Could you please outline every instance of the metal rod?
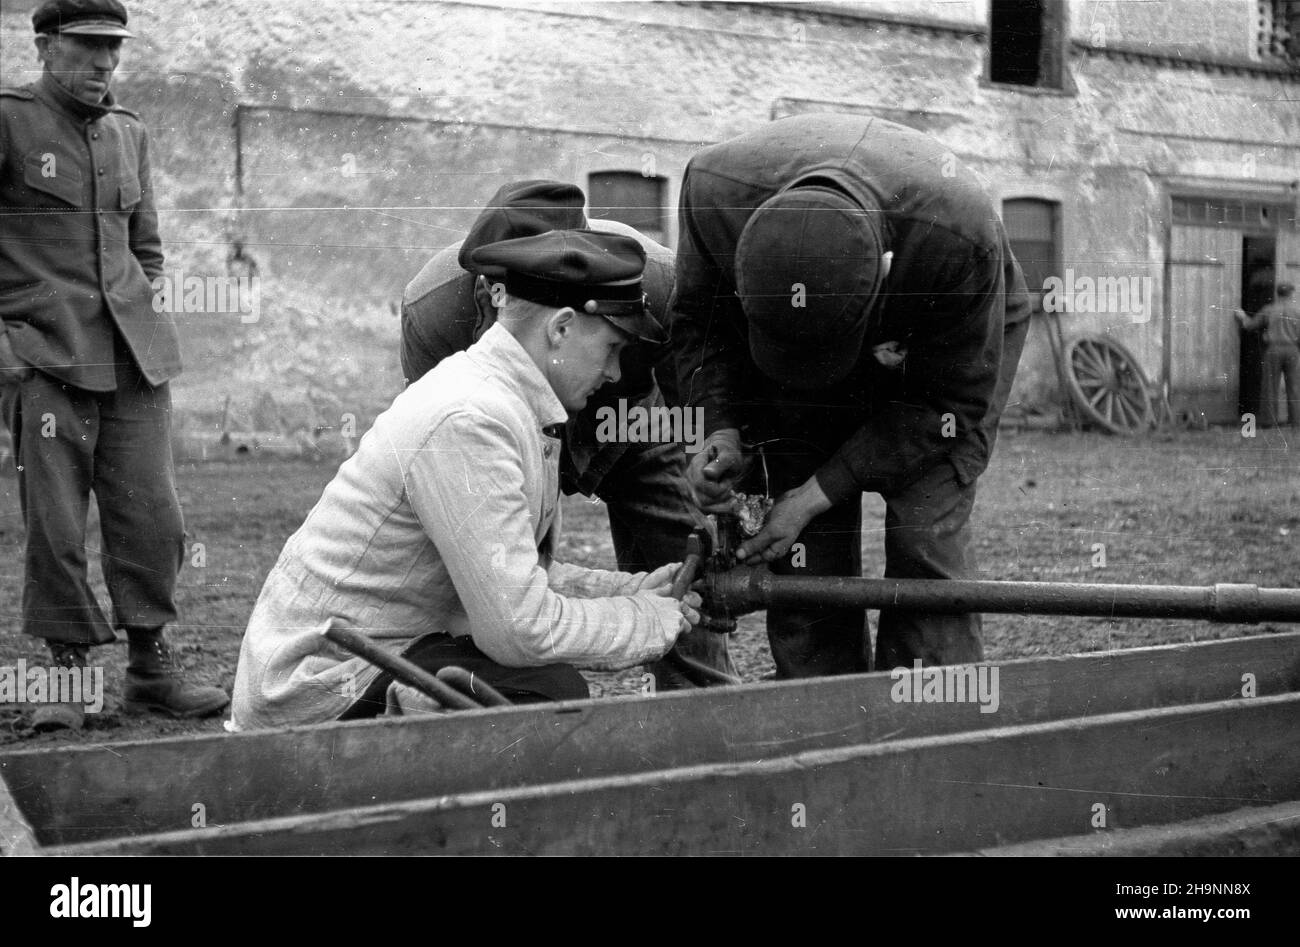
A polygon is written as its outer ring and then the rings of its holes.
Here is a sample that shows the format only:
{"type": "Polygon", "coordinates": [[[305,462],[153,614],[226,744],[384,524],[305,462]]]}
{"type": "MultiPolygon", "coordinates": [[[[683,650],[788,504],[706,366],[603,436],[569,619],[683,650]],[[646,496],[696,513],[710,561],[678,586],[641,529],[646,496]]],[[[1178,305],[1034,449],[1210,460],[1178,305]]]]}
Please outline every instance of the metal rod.
{"type": "Polygon", "coordinates": [[[391,674],[395,679],[416,689],[446,707],[457,709],[483,709],[481,705],[408,660],[384,650],[363,634],[331,623],[321,634],[333,643],[391,674]]]}
{"type": "MultiPolygon", "coordinates": [[[[735,685],[741,683],[738,678],[716,669],[682,653],[675,647],[665,654],[663,660],[674,666],[697,686],[706,686],[710,683],[722,685],[735,685]]],[[[688,538],[687,552],[682,565],[674,579],[669,595],[680,600],[690,589],[704,563],[704,542],[700,530],[694,530],[688,538]]]]}
{"type": "Polygon", "coordinates": [[[701,589],[714,604],[735,614],[770,607],[892,608],[944,614],[969,613],[1055,614],[1101,617],[1149,617],[1165,619],[1202,619],[1219,622],[1254,623],[1265,621],[1300,622],[1300,589],[1261,588],[1248,584],[1219,584],[1204,587],[966,580],[902,579],[774,575],[765,567],[741,567],[708,575],[701,581],[701,589]]]}
{"type": "Polygon", "coordinates": [[[738,685],[742,683],[739,677],[735,677],[683,654],[674,648],[665,654],[663,660],[674,666],[698,686],[709,686],[708,682],[724,686],[738,685]]]}
{"type": "Polygon", "coordinates": [[[670,589],[670,596],[679,600],[683,598],[689,590],[703,564],[703,546],[697,530],[688,537],[687,552],[670,589]]]}
{"type": "Polygon", "coordinates": [[[481,675],[477,676],[459,666],[445,666],[437,671],[436,678],[455,688],[463,694],[485,706],[512,706],[513,702],[485,681],[481,675]]]}

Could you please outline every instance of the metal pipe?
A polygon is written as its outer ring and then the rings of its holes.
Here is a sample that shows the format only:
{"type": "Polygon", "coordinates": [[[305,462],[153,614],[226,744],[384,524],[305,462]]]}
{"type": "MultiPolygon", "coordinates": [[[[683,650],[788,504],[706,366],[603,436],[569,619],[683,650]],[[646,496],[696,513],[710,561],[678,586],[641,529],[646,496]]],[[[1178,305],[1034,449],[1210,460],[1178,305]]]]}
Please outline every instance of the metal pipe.
{"type": "Polygon", "coordinates": [[[670,596],[680,600],[686,595],[704,562],[703,546],[699,529],[692,532],[688,538],[687,551],[682,564],[675,577],[670,590],[670,596]]]}
{"type": "Polygon", "coordinates": [[[513,702],[478,676],[458,666],[446,666],[439,669],[435,675],[437,679],[449,685],[476,702],[488,707],[503,706],[512,706],[513,702]]]}
{"type": "Polygon", "coordinates": [[[945,614],[968,613],[1052,614],[1118,618],[1204,619],[1217,622],[1254,623],[1265,621],[1300,622],[1300,589],[1261,588],[1248,584],[1219,584],[1204,587],[968,580],[900,579],[811,576],[776,576],[765,567],[741,566],[725,572],[712,572],[699,585],[708,602],[736,615],[767,607],[885,608],[945,614]]]}
{"type": "Polygon", "coordinates": [[[414,688],[443,706],[455,709],[481,709],[482,705],[437,678],[432,674],[405,658],[387,651],[366,636],[352,629],[331,623],[321,633],[323,637],[349,652],[362,658],[392,675],[397,680],[414,688]]]}

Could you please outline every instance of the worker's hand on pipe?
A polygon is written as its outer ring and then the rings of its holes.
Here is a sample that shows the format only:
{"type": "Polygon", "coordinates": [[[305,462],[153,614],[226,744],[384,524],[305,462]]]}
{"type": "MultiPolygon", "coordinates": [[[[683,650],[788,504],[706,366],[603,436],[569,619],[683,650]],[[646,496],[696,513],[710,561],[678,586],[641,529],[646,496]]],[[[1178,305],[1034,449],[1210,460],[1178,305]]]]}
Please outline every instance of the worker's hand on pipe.
{"type": "Polygon", "coordinates": [[[748,563],[771,562],[786,555],[797,538],[814,517],[831,508],[831,504],[814,476],[800,486],[782,495],[776,502],[760,532],[742,543],[736,550],[737,560],[748,563]]]}
{"type": "Polygon", "coordinates": [[[746,469],[746,460],[741,443],[739,431],[735,429],[720,429],[707,437],[699,450],[691,459],[686,474],[697,504],[704,513],[727,513],[732,508],[735,485],[746,469]]]}
{"type": "Polygon", "coordinates": [[[692,630],[701,620],[700,610],[702,606],[702,598],[698,592],[690,591],[679,601],[679,609],[682,615],[682,633],[686,633],[692,630]]]}
{"type": "Polygon", "coordinates": [[[635,587],[634,591],[641,592],[652,592],[658,594],[666,594],[671,587],[683,563],[675,562],[660,567],[646,574],[635,587]]]}
{"type": "Polygon", "coordinates": [[[679,619],[678,634],[683,634],[688,632],[701,621],[700,610],[703,600],[698,592],[690,591],[679,601],[669,596],[670,586],[664,586],[653,593],[667,599],[667,603],[660,605],[661,608],[667,608],[669,604],[677,611],[679,619]]]}

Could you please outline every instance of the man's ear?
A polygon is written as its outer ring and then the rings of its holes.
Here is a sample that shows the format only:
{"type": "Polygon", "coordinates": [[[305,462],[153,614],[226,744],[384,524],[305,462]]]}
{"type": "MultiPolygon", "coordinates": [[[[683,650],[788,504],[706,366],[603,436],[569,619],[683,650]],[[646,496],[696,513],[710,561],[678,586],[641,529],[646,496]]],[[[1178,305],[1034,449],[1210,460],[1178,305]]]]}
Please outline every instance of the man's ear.
{"type": "Polygon", "coordinates": [[[553,346],[558,346],[564,337],[573,331],[577,314],[572,307],[564,307],[553,312],[546,320],[546,331],[548,342],[553,346]]]}
{"type": "Polygon", "coordinates": [[[38,34],[33,38],[38,52],[38,61],[45,62],[49,49],[52,38],[51,34],[38,34]]]}
{"type": "Polygon", "coordinates": [[[496,311],[504,297],[504,288],[503,284],[492,285],[484,275],[478,275],[475,280],[473,294],[476,307],[480,316],[486,320],[494,321],[496,317],[496,311]]]}
{"type": "Polygon", "coordinates": [[[880,281],[882,285],[887,278],[891,268],[894,255],[893,251],[887,251],[882,255],[880,267],[881,272],[880,281]]]}
{"type": "Polygon", "coordinates": [[[485,276],[479,274],[474,281],[473,295],[477,316],[473,339],[477,341],[485,331],[497,322],[499,303],[504,302],[504,286],[500,283],[490,284],[485,276]]]}

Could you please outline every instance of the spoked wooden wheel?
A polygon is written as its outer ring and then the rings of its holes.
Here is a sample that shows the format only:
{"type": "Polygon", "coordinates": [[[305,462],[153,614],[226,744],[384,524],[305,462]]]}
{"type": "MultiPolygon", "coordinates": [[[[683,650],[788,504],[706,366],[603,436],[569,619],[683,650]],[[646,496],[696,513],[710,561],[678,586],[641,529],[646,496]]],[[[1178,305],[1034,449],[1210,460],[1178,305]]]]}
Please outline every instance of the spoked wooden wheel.
{"type": "Polygon", "coordinates": [[[1063,355],[1070,394],[1087,420],[1113,433],[1124,435],[1136,434],[1153,426],[1155,420],[1150,398],[1149,383],[1137,361],[1127,349],[1108,338],[1097,336],[1086,336],[1070,340],[1063,355]]]}

